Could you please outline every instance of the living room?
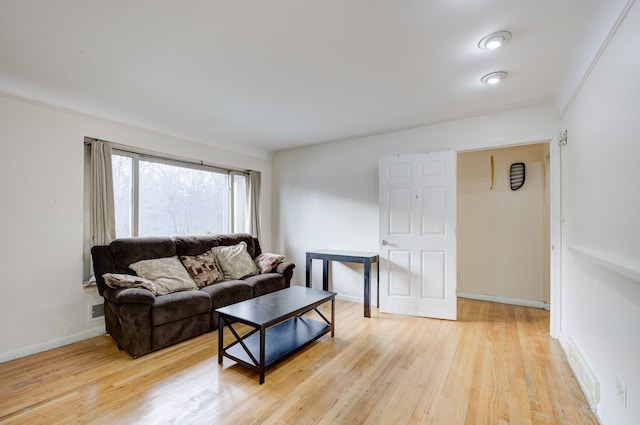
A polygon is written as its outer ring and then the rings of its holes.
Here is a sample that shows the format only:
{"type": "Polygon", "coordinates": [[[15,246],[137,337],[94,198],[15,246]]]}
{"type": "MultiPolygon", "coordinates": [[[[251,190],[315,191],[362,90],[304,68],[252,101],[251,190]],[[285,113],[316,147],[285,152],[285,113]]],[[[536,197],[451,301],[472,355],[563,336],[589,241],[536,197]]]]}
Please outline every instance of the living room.
{"type": "MultiPolygon", "coordinates": [[[[3,230],[9,242],[1,250],[5,274],[0,312],[0,361],[6,362],[104,334],[104,325],[87,319],[87,305],[103,302],[97,292],[82,289],[83,189],[83,139],[92,137],[165,154],[197,159],[231,168],[256,170],[262,173],[261,214],[263,248],[284,254],[296,264],[294,283],[304,285],[304,252],[322,247],[374,251],[379,250],[377,166],[380,156],[430,151],[486,149],[533,143],[555,143],[558,133],[567,129],[567,144],[562,148],[562,255],[559,339],[566,353],[585,373],[584,382],[591,382],[592,393],[584,394],[602,424],[633,424],[640,415],[640,366],[636,363],[640,347],[640,293],[639,276],[640,202],[635,185],[640,179],[635,161],[640,153],[638,110],[640,106],[640,35],[640,7],[633,0],[609,9],[613,18],[603,38],[597,41],[589,67],[575,77],[574,93],[564,110],[550,100],[412,128],[281,150],[270,153],[247,149],[220,140],[207,144],[147,128],[144,122],[132,122],[128,116],[98,118],[94,112],[53,105],[39,98],[34,87],[2,68],[0,104],[0,125],[3,208],[3,230]],[[618,383],[625,385],[625,401],[619,398],[618,383]],[[32,259],[27,267],[23,264],[25,255],[32,259]],[[34,260],[34,252],[45,255],[34,260]]],[[[334,288],[346,300],[361,300],[360,268],[334,267],[334,288]]],[[[337,323],[345,331],[349,325],[337,323]]]]}

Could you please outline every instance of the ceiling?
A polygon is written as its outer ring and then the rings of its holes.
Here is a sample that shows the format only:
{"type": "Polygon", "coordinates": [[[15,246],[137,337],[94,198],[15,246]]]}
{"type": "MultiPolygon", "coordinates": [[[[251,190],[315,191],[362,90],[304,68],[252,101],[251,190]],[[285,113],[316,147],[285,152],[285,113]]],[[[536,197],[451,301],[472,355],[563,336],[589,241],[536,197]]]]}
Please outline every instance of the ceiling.
{"type": "Polygon", "coordinates": [[[553,102],[561,113],[628,0],[231,0],[1,0],[0,5],[0,92],[143,128],[258,155],[293,147],[339,140],[469,117],[537,103],[553,102]],[[502,49],[489,52],[476,47],[482,36],[505,29],[514,35],[502,49]],[[508,77],[498,86],[481,85],[480,78],[491,71],[508,71],[508,77]]]}

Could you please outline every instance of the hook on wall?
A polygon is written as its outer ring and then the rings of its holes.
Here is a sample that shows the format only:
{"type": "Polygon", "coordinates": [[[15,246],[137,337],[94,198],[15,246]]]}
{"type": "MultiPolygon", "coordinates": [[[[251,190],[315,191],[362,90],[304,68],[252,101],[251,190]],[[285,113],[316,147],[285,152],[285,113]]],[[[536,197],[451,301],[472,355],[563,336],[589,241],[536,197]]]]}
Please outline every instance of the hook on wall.
{"type": "Polygon", "coordinates": [[[491,177],[491,183],[490,190],[493,190],[494,186],[495,169],[494,160],[494,155],[492,154],[490,158],[491,177]]]}

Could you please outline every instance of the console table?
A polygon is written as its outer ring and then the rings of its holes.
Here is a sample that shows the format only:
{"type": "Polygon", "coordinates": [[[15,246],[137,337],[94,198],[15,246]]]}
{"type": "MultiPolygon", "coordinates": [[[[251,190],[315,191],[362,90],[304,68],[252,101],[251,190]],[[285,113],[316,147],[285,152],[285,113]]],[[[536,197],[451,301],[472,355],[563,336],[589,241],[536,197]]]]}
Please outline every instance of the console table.
{"type": "Polygon", "coordinates": [[[318,250],[306,252],[306,287],[311,287],[312,260],[317,259],[323,261],[323,290],[328,291],[329,262],[332,261],[356,263],[360,263],[364,265],[364,317],[371,317],[370,312],[370,272],[372,263],[378,263],[376,268],[377,274],[377,306],[379,307],[379,254],[369,252],[347,251],[322,249],[324,250],[318,250]]]}

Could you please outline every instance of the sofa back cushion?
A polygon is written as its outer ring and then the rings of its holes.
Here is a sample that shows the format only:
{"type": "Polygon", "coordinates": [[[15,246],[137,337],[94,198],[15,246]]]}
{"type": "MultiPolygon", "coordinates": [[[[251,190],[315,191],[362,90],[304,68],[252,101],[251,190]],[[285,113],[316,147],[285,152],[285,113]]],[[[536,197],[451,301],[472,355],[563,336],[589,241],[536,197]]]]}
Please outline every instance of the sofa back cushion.
{"type": "Polygon", "coordinates": [[[203,254],[219,244],[216,236],[208,235],[200,235],[198,236],[175,236],[174,238],[176,253],[178,257],[187,256],[195,256],[203,254]]]}
{"type": "Polygon", "coordinates": [[[169,237],[157,237],[142,237],[115,239],[110,245],[111,252],[114,260],[115,273],[123,273],[134,274],[135,272],[128,265],[144,260],[159,258],[171,257],[176,255],[176,250],[173,238],[169,237]]]}
{"type": "Polygon", "coordinates": [[[241,242],[245,242],[247,246],[247,251],[252,259],[261,253],[260,245],[257,240],[251,234],[245,233],[235,233],[233,234],[201,235],[197,236],[175,236],[173,239],[175,243],[176,253],[179,257],[184,255],[189,256],[199,255],[217,246],[227,246],[236,245],[241,242]]]}

